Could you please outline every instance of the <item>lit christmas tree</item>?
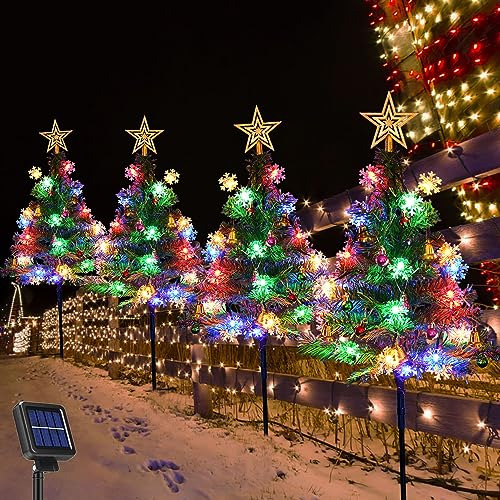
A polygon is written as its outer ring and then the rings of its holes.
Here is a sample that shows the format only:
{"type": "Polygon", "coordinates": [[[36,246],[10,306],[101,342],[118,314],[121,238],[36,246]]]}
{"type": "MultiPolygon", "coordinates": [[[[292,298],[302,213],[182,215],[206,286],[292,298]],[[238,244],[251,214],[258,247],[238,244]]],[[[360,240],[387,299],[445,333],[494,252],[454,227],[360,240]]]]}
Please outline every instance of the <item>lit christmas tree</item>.
{"type": "MultiPolygon", "coordinates": [[[[260,345],[264,422],[264,433],[268,433],[267,410],[266,342],[269,335],[283,336],[296,334],[299,325],[308,325],[313,320],[313,291],[326,269],[326,260],[310,247],[308,234],[302,230],[295,212],[296,199],[290,194],[281,192],[277,186],[284,178],[284,169],[273,163],[270,154],[263,151],[263,145],[273,149],[268,133],[281,122],[263,122],[257,106],[252,123],[236,126],[249,135],[245,153],[256,146],[257,152],[249,159],[247,167],[249,178],[247,186],[238,188],[235,175],[226,174],[219,181],[223,190],[236,191],[228,199],[222,211],[230,220],[222,224],[219,230],[209,236],[204,256],[210,262],[205,277],[200,289],[205,308],[199,320],[205,328],[205,335],[208,340],[233,340],[237,338],[256,339],[260,345]]],[[[193,331],[199,331],[199,324],[195,323],[193,331]]]]}
{"type": "Polygon", "coordinates": [[[49,161],[49,173],[44,176],[40,168],[34,167],[29,171],[30,177],[36,181],[32,193],[33,199],[22,212],[17,222],[22,232],[15,234],[12,255],[6,262],[5,271],[8,275],[15,277],[17,282],[22,285],[46,283],[56,285],[59,315],[60,354],[63,358],[62,309],[62,286],[64,282],[81,283],[84,275],[94,270],[93,253],[98,239],[103,231],[103,226],[93,218],[82,194],[83,185],[79,181],[72,179],[71,175],[75,169],[74,163],[66,159],[65,153],[60,150],[66,150],[65,138],[72,131],[61,131],[54,119],[52,130],[40,134],[49,140],[48,151],[55,150],[49,161]]]}
{"type": "Polygon", "coordinates": [[[459,284],[467,270],[457,247],[446,242],[438,236],[429,236],[429,230],[438,220],[438,213],[423,196],[432,193],[439,183],[436,177],[421,179],[416,190],[409,192],[403,184],[403,173],[407,165],[400,153],[392,151],[392,140],[406,146],[401,126],[414,116],[410,113],[396,113],[389,92],[383,113],[363,114],[378,127],[372,146],[385,139],[386,150],[376,153],[376,163],[361,171],[361,183],[370,193],[364,202],[355,202],[349,210],[350,220],[346,245],[337,256],[334,297],[323,317],[324,322],[321,337],[307,340],[301,350],[307,354],[359,366],[359,370],[351,376],[351,380],[362,380],[381,375],[394,375],[398,391],[398,418],[402,455],[400,459],[402,485],[404,489],[404,380],[430,373],[439,377],[464,376],[478,367],[486,366],[489,358],[498,357],[486,337],[486,332],[479,320],[479,310],[474,304],[475,294],[470,287],[461,288],[459,284]]]}
{"type": "Polygon", "coordinates": [[[193,242],[196,234],[189,218],[183,216],[179,210],[174,208],[178,198],[170,185],[178,182],[179,174],[173,170],[167,170],[162,181],[155,178],[155,164],[148,154],[148,149],[156,153],[153,140],[162,130],[150,130],[144,116],[140,129],[128,131],[136,140],[133,152],[141,150],[136,156],[134,163],[126,168],[126,176],[131,182],[129,187],[118,192],[119,206],[106,236],[101,239],[96,258],[98,276],[90,281],[87,287],[96,292],[122,298],[122,305],[146,304],[149,309],[152,364],[152,387],[156,390],[155,323],[155,309],[160,306],[172,305],[182,307],[194,300],[193,286],[198,282],[201,269],[201,259],[193,242]]]}

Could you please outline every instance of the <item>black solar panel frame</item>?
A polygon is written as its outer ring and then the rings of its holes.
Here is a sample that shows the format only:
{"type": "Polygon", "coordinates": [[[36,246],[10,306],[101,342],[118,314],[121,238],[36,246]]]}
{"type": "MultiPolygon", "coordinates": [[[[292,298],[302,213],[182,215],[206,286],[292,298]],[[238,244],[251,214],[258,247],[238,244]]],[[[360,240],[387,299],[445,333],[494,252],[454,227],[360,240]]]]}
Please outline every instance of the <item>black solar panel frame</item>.
{"type": "MultiPolygon", "coordinates": [[[[24,457],[30,460],[46,457],[52,457],[59,461],[71,459],[76,452],[66,412],[62,405],[45,403],[27,402],[24,401],[17,404],[13,410],[14,418],[19,437],[22,452],[24,457]],[[30,411],[43,412],[45,417],[56,414],[60,416],[68,446],[44,446],[45,441],[37,439],[30,417],[30,411]]],[[[48,425],[39,427],[53,427],[50,423],[57,423],[45,421],[48,425]]],[[[50,429],[44,429],[43,431],[46,435],[50,434],[50,429]]],[[[53,443],[56,441],[48,439],[53,443]]]]}

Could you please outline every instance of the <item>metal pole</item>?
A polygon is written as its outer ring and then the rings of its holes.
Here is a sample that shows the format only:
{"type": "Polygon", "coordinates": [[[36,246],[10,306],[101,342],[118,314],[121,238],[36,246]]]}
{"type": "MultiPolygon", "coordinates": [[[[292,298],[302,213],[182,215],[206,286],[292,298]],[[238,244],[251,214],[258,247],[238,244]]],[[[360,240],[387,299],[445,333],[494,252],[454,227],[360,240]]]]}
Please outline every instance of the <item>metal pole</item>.
{"type": "Polygon", "coordinates": [[[152,385],[152,390],[156,390],[156,352],[155,329],[155,307],[148,303],[149,311],[149,328],[151,348],[151,363],[152,385]]]}
{"type": "Polygon", "coordinates": [[[61,282],[57,284],[57,295],[58,317],[59,338],[60,356],[62,359],[64,356],[63,335],[62,312],[62,284],[61,282]]]}
{"type": "Polygon", "coordinates": [[[263,410],[263,417],[264,435],[268,436],[268,410],[267,387],[267,368],[266,351],[267,335],[264,335],[260,340],[259,346],[260,348],[260,357],[261,379],[262,390],[263,410]]]}
{"type": "Polygon", "coordinates": [[[36,470],[34,470],[33,473],[33,500],[43,500],[43,490],[44,472],[36,470]]]}
{"type": "Polygon", "coordinates": [[[400,496],[401,500],[406,500],[406,478],[405,465],[406,461],[405,444],[405,383],[403,378],[395,374],[395,378],[397,390],[397,416],[399,440],[399,453],[400,475],[400,496]]]}

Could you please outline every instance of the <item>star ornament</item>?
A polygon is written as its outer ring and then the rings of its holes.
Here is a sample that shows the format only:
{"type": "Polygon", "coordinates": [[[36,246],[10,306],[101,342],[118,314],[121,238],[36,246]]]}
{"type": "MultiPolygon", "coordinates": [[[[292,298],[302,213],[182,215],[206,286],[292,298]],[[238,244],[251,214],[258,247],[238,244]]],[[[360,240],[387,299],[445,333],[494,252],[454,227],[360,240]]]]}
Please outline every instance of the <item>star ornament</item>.
{"type": "Polygon", "coordinates": [[[262,144],[274,151],[273,145],[269,136],[270,132],[274,130],[282,121],[274,122],[264,122],[259,111],[258,106],[256,106],[253,117],[252,122],[248,124],[235,124],[234,126],[243,132],[248,135],[245,151],[245,154],[247,152],[255,146],[257,147],[257,152],[259,155],[262,151],[262,144]]]}
{"type": "Polygon", "coordinates": [[[402,127],[419,113],[412,113],[396,112],[390,91],[388,93],[381,113],[359,113],[377,127],[371,146],[372,148],[382,141],[386,139],[386,150],[392,151],[392,139],[407,149],[402,127]]]}
{"type": "Polygon", "coordinates": [[[153,140],[165,130],[150,130],[146,117],[144,116],[139,130],[126,130],[136,141],[134,146],[133,153],[142,148],[143,150],[143,155],[147,154],[147,149],[149,149],[155,153],[156,153],[156,149],[153,140]]]}
{"type": "Polygon", "coordinates": [[[55,119],[54,120],[51,132],[40,132],[40,136],[41,135],[49,141],[47,152],[48,152],[54,149],[56,154],[59,153],[59,147],[67,151],[67,149],[64,140],[73,130],[61,131],[55,119]]]}

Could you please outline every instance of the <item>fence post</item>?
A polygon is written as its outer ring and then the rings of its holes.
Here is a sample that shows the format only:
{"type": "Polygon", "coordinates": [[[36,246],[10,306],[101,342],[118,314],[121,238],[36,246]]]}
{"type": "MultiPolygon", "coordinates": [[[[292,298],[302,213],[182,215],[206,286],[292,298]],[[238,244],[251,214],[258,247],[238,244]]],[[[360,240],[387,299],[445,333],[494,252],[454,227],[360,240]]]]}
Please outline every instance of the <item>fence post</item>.
{"type": "Polygon", "coordinates": [[[198,382],[199,378],[199,373],[197,369],[196,370],[198,363],[206,361],[205,356],[205,350],[203,344],[199,343],[199,339],[194,334],[191,346],[192,374],[193,393],[194,405],[194,413],[206,418],[210,418],[212,415],[212,400],[210,387],[206,384],[202,384],[198,382]]]}
{"type": "Polygon", "coordinates": [[[120,348],[120,343],[119,339],[113,339],[113,333],[119,334],[119,327],[120,327],[117,308],[118,304],[118,299],[115,297],[108,297],[108,306],[110,314],[108,324],[109,329],[108,348],[108,373],[111,379],[118,379],[120,375],[121,364],[116,359],[119,354],[120,348]]]}

